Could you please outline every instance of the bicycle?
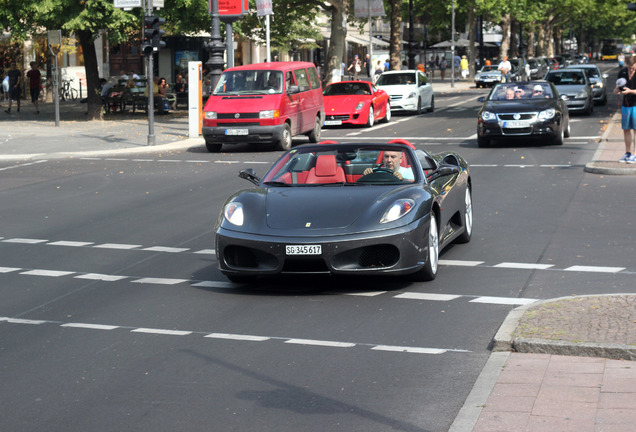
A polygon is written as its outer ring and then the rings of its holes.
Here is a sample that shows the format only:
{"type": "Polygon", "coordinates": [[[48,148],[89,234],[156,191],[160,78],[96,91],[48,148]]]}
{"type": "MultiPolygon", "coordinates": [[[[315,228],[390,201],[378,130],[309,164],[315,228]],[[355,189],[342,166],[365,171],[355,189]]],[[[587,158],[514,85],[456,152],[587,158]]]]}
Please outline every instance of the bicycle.
{"type": "Polygon", "coordinates": [[[77,89],[71,87],[71,83],[74,79],[68,79],[70,80],[63,81],[59,90],[59,94],[60,100],[65,101],[69,100],[74,101],[78,99],[78,93],[77,89]]]}

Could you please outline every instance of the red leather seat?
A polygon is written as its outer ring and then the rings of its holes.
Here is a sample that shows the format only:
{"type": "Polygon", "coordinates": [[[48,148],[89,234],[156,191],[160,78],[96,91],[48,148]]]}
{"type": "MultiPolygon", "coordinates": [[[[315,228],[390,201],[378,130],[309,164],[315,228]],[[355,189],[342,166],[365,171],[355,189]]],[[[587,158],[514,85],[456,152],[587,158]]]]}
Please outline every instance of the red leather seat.
{"type": "Polygon", "coordinates": [[[346,181],[344,171],[341,167],[338,166],[335,155],[319,155],[316,162],[316,166],[310,169],[305,183],[310,184],[344,182],[346,181]]]}

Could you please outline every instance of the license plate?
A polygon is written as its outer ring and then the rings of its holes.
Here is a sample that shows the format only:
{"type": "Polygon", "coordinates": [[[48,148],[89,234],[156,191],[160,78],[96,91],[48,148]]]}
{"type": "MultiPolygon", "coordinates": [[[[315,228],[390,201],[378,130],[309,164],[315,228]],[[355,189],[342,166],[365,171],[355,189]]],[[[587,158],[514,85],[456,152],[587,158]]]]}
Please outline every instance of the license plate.
{"type": "Polygon", "coordinates": [[[248,135],[249,133],[248,129],[226,129],[225,131],[225,135],[248,135]]]}
{"type": "Polygon", "coordinates": [[[321,255],[321,245],[286,245],[286,255],[321,255]]]}
{"type": "Polygon", "coordinates": [[[327,126],[336,125],[342,125],[342,121],[340,120],[325,120],[324,124],[327,126]]]}
{"type": "Polygon", "coordinates": [[[530,125],[526,122],[522,121],[505,121],[504,120],[502,128],[524,128],[529,126],[530,125]]]}

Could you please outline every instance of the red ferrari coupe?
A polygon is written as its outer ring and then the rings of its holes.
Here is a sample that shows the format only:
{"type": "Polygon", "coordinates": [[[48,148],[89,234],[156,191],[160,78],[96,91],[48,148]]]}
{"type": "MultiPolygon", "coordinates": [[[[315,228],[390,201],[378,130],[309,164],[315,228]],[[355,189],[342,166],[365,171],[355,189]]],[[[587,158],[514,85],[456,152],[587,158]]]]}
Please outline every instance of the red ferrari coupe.
{"type": "Polygon", "coordinates": [[[390,103],[388,94],[371,83],[364,81],[343,81],[330,84],[323,90],[325,111],[325,126],[331,126],[347,124],[373,126],[377,120],[389,121],[391,117],[390,103]]]}

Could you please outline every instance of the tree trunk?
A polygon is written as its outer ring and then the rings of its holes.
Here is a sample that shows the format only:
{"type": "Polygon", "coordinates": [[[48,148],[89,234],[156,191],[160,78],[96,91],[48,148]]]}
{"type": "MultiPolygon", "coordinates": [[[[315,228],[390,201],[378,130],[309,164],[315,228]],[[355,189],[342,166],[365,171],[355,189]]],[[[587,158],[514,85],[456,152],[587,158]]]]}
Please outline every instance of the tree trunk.
{"type": "Polygon", "coordinates": [[[401,70],[402,33],[401,1],[395,0],[391,0],[390,15],[391,13],[390,22],[390,58],[391,70],[401,70]]]}
{"type": "MultiPolygon", "coordinates": [[[[535,53],[535,42],[536,32],[527,30],[526,36],[528,45],[527,52],[527,57],[533,57],[537,56],[535,53]]],[[[527,27],[527,29],[531,29],[534,28],[534,23],[530,23],[527,27]]]]}
{"type": "Polygon", "coordinates": [[[510,33],[511,25],[511,18],[510,14],[506,14],[502,19],[501,23],[502,33],[502,40],[501,42],[499,56],[501,60],[508,55],[509,48],[510,44],[510,40],[511,32],[510,33]]]}
{"type": "Polygon", "coordinates": [[[78,31],[76,35],[81,45],[84,57],[84,64],[86,72],[87,96],[87,120],[98,120],[102,119],[102,106],[100,92],[99,77],[99,73],[97,61],[97,55],[92,33],[85,31],[78,31]]]}
{"type": "Polygon", "coordinates": [[[331,32],[328,50],[327,51],[327,66],[324,72],[323,86],[325,86],[333,81],[333,71],[336,70],[340,72],[344,56],[346,33],[347,31],[346,26],[343,25],[344,19],[345,6],[342,0],[332,1],[331,18],[331,32]]]}

